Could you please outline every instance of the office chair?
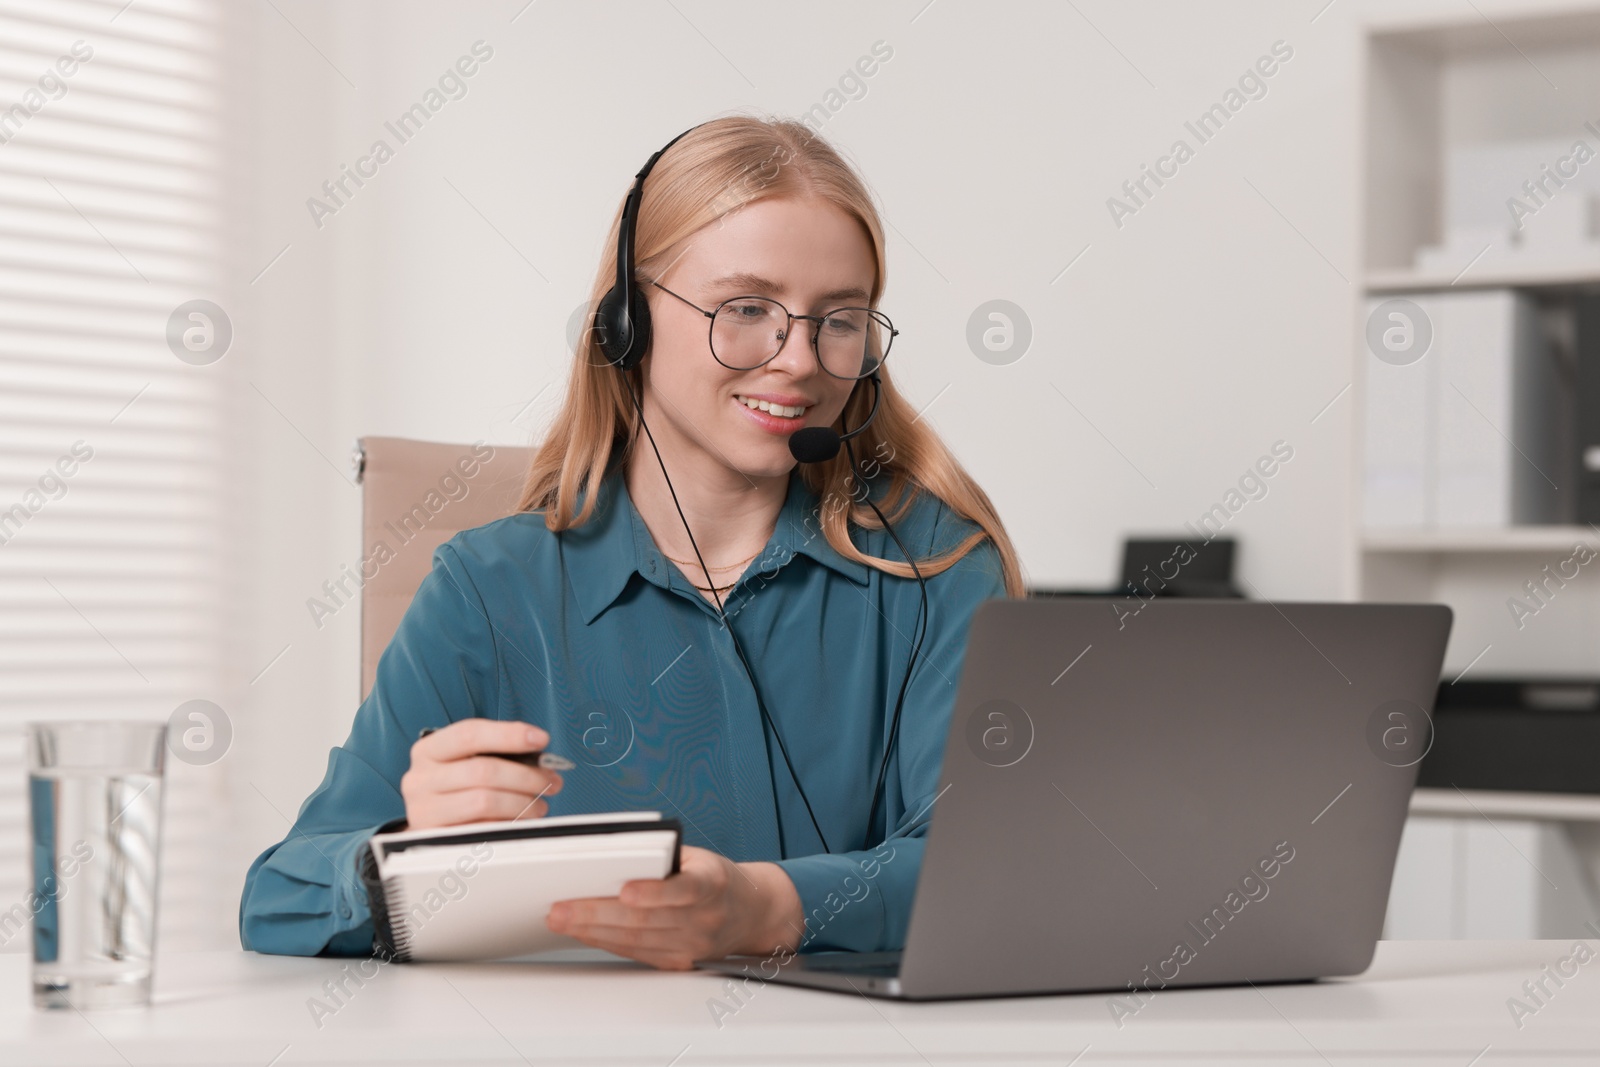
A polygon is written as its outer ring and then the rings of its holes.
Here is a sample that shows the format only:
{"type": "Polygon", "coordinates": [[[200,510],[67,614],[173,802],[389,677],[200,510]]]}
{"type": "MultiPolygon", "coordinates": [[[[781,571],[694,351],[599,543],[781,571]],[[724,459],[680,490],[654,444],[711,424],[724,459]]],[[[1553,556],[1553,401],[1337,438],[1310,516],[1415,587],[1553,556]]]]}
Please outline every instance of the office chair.
{"type": "MultiPolygon", "coordinates": [[[[480,462],[472,445],[428,442],[400,438],[371,436],[358,439],[354,455],[356,478],[362,488],[361,697],[364,701],[373,684],[377,663],[428,570],[434,549],[456,533],[511,514],[517,505],[532,455],[532,448],[492,446],[493,456],[480,462]],[[393,557],[379,564],[378,542],[385,544],[393,557]],[[475,472],[468,478],[459,465],[464,459],[475,472]]],[[[477,446],[479,455],[489,446],[477,446]]]]}

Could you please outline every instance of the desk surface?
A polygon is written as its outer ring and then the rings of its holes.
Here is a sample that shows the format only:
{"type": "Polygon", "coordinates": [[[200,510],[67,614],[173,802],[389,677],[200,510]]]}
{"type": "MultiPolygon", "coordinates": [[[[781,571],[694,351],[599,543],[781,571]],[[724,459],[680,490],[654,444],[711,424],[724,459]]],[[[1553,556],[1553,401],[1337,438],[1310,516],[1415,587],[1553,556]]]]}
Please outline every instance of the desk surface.
{"type": "Polygon", "coordinates": [[[238,952],[175,954],[160,959],[153,1007],[78,1014],[35,1011],[30,1005],[26,957],[0,956],[0,1064],[250,1064],[256,1067],[365,1062],[417,1065],[560,1063],[687,1067],[696,1064],[1016,1064],[1171,1063],[1209,1052],[1217,1063],[1431,1063],[1461,1067],[1520,1063],[1592,1065],[1600,1061],[1600,951],[1571,977],[1518,1025],[1506,1003],[1571,952],[1574,942],[1382,942],[1372,969],[1358,978],[1299,985],[1162,991],[1118,1029],[1104,994],[911,1004],[777,986],[759,987],[719,1028],[709,1004],[718,997],[731,1006],[721,979],[704,972],[663,974],[612,958],[532,963],[382,966],[333,1013],[315,1020],[308,1003],[350,961],[259,956],[238,952]]]}

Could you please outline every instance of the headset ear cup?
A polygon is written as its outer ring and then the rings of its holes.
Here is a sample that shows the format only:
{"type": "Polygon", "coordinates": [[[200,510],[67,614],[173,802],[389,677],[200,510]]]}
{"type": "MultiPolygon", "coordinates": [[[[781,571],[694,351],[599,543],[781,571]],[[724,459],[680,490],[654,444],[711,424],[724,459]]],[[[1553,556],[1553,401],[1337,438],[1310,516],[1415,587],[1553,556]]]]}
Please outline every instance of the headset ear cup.
{"type": "Polygon", "coordinates": [[[620,364],[621,369],[630,370],[640,365],[650,346],[652,335],[652,323],[649,305],[643,294],[635,290],[634,313],[632,325],[632,333],[628,350],[620,364]]]}
{"type": "Polygon", "coordinates": [[[595,311],[593,325],[598,345],[610,364],[622,370],[632,369],[640,363],[649,346],[651,334],[651,322],[648,302],[636,288],[633,292],[634,314],[630,317],[626,301],[618,287],[612,287],[601,300],[595,311]]]}
{"type": "Polygon", "coordinates": [[[625,310],[619,289],[614,286],[605,294],[597,305],[592,317],[591,326],[596,344],[609,363],[616,367],[625,352],[628,331],[625,310]]]}

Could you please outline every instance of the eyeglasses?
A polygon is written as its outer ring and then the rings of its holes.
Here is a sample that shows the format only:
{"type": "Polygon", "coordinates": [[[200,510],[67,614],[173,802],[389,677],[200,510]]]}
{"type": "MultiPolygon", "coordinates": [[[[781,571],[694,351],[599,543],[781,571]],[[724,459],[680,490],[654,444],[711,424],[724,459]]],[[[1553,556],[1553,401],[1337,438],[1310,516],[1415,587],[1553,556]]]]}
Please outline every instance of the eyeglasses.
{"type": "Polygon", "coordinates": [[[751,370],[766,364],[777,356],[785,344],[794,320],[813,322],[812,347],[823,370],[834,377],[855,381],[869,376],[882,367],[897,332],[888,317],[876,310],[858,307],[837,308],[820,315],[795,315],[779,302],[760,296],[733,297],[708,311],[658,283],[651,283],[711,319],[709,341],[713,356],[721,365],[734,370],[751,370]]]}

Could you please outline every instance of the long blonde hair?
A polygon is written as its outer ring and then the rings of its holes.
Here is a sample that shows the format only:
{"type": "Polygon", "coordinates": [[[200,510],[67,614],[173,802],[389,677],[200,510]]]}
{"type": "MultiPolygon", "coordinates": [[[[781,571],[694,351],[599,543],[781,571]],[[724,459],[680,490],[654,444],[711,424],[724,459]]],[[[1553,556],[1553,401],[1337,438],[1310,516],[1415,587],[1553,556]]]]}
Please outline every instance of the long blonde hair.
{"type": "MultiPolygon", "coordinates": [[[[876,307],[887,281],[882,224],[865,184],[831,146],[800,122],[725,116],[690,131],[661,157],[647,180],[636,224],[636,273],[650,279],[668,251],[680,241],[732,211],[764,198],[815,196],[833,203],[860,221],[875,249],[876,271],[869,304],[876,307]]],[[[592,515],[600,482],[635,440],[637,417],[627,389],[642,389],[641,369],[620,372],[607,363],[590,329],[582,332],[563,405],[533,458],[518,511],[543,511],[548,529],[558,531],[582,525],[592,515]]],[[[878,504],[891,523],[905,514],[920,489],[932,494],[955,513],[980,527],[941,556],[916,562],[925,577],[947,570],[986,538],[994,543],[1001,561],[1008,596],[1025,594],[1017,554],[989,498],[897,390],[885,365],[880,369],[881,395],[877,416],[852,443],[891,479],[878,504]]],[[[853,493],[849,458],[843,451],[832,460],[799,468],[804,483],[827,503],[818,515],[823,536],[842,556],[899,577],[913,577],[908,563],[866,555],[849,539],[849,524],[877,529],[878,519],[853,493]]],[[[591,291],[590,312],[615,281],[619,205],[591,291]]],[[[840,417],[850,426],[860,426],[871,406],[871,389],[855,390],[840,417]]]]}

